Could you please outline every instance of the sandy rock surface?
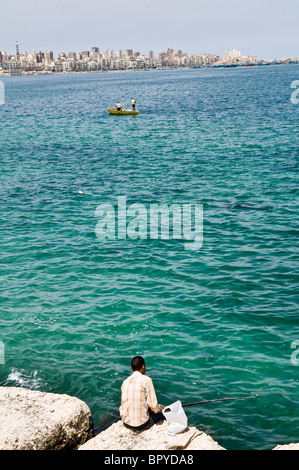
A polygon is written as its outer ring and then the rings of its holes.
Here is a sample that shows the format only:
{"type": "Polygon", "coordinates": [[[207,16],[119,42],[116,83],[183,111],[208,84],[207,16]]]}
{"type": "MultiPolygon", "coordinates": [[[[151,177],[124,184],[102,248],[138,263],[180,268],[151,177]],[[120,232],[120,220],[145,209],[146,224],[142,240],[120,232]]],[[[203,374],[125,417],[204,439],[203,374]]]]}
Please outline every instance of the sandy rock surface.
{"type": "Polygon", "coordinates": [[[299,450],[299,443],[290,443],[292,444],[284,445],[278,445],[272,450],[299,450]]]}
{"type": "Polygon", "coordinates": [[[88,406],[82,401],[77,398],[66,395],[47,393],[16,387],[0,387],[0,450],[54,450],[75,449],[93,436],[93,430],[91,414],[88,406]]]}
{"type": "Polygon", "coordinates": [[[168,435],[168,423],[165,421],[160,422],[148,429],[141,431],[133,431],[125,427],[120,420],[102,432],[78,448],[78,450],[173,450],[177,449],[194,450],[226,450],[220,446],[209,436],[194,427],[190,427],[184,432],[174,436],[168,435]]]}

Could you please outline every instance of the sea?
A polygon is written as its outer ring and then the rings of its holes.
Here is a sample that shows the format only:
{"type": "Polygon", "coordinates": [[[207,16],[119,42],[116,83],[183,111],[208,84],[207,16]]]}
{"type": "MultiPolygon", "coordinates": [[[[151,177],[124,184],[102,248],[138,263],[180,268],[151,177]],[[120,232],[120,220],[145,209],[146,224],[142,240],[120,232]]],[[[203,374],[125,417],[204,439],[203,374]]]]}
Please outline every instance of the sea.
{"type": "Polygon", "coordinates": [[[296,93],[299,77],[299,64],[249,67],[127,71],[0,77],[5,90],[5,104],[0,105],[0,247],[0,346],[0,385],[21,387],[78,397],[90,406],[96,433],[118,417],[121,382],[131,373],[130,362],[134,355],[145,357],[148,376],[152,377],[159,403],[166,406],[178,400],[185,403],[226,398],[253,397],[249,399],[207,403],[184,408],[189,424],[209,434],[222,446],[230,450],[264,450],[299,441],[298,373],[299,367],[298,276],[298,227],[299,105],[296,93]],[[190,248],[183,237],[145,235],[137,221],[141,213],[149,216],[152,204],[168,208],[172,205],[202,208],[202,242],[190,248]],[[121,196],[130,212],[135,236],[118,236],[118,201],[121,196]],[[112,116],[107,110],[119,101],[129,109],[131,98],[135,98],[139,116],[112,116]],[[96,228],[100,222],[104,237],[98,237],[96,228]],[[103,206],[109,213],[109,220],[104,217],[103,206]],[[110,236],[115,225],[115,237],[110,236]]]}

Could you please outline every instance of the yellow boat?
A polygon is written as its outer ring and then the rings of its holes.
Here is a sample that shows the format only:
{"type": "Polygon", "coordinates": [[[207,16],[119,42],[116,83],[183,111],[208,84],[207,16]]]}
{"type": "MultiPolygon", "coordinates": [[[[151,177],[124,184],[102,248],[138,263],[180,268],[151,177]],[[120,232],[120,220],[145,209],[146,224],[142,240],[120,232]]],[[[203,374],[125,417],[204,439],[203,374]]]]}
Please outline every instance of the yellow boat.
{"type": "Polygon", "coordinates": [[[139,113],[139,111],[127,110],[124,109],[120,111],[114,108],[108,108],[110,114],[119,115],[138,115],[139,113]]]}

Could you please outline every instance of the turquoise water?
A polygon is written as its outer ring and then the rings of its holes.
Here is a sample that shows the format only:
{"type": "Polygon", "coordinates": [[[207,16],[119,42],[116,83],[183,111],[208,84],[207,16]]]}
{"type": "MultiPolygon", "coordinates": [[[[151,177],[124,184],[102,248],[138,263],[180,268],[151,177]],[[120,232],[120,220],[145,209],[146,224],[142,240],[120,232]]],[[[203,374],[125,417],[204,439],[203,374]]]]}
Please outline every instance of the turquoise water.
{"type": "Polygon", "coordinates": [[[186,408],[189,424],[201,428],[228,449],[270,449],[279,444],[298,442],[298,361],[292,360],[292,343],[298,339],[298,233],[299,105],[291,104],[291,82],[299,79],[299,65],[219,69],[125,72],[4,78],[7,104],[0,106],[1,125],[0,138],[1,177],[0,340],[5,344],[5,364],[0,365],[0,385],[19,386],[77,396],[90,406],[96,426],[116,415],[120,401],[120,385],[129,372],[132,355],[145,355],[148,374],[153,378],[159,402],[166,405],[178,399],[185,402],[260,394],[260,399],[225,402],[186,408]],[[95,234],[97,205],[107,202],[117,207],[117,197],[127,196],[127,204],[176,203],[204,204],[204,244],[199,251],[185,250],[183,240],[137,239],[99,241],[95,234]],[[132,95],[137,99],[138,117],[109,116],[107,108],[119,100],[128,107],[132,95]]]}

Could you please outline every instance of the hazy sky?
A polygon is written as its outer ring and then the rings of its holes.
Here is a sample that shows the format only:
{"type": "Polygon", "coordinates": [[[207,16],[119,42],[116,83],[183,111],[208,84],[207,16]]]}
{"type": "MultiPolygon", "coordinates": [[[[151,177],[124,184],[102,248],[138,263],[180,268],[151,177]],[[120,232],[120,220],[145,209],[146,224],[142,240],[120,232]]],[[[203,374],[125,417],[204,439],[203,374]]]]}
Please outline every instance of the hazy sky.
{"type": "Polygon", "coordinates": [[[237,49],[244,55],[253,54],[266,59],[299,56],[299,0],[137,0],[0,0],[0,48],[14,54],[16,40],[19,40],[20,51],[32,52],[47,49],[53,50],[55,54],[62,52],[89,50],[94,46],[100,47],[102,53],[108,48],[116,50],[131,49],[145,53],[152,49],[155,54],[168,48],[180,49],[190,54],[197,54],[207,52],[224,56],[226,50],[237,49]]]}

